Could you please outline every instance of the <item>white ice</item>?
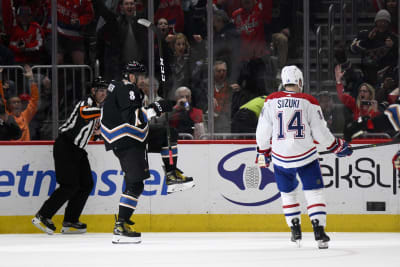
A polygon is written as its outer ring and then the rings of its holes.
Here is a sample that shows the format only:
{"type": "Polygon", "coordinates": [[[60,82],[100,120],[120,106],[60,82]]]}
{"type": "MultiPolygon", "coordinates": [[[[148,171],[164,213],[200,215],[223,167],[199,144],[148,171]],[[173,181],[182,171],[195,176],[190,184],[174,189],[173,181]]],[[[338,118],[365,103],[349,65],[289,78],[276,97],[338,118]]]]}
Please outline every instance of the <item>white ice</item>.
{"type": "Polygon", "coordinates": [[[142,244],[134,244],[116,245],[111,243],[111,234],[96,234],[88,233],[83,235],[66,235],[56,234],[51,236],[44,234],[8,234],[0,235],[0,267],[12,267],[16,266],[33,267],[84,267],[93,266],[97,267],[110,266],[126,267],[131,266],[149,267],[156,266],[177,266],[233,267],[240,266],[249,267],[262,266],[291,267],[312,266],[325,267],[329,266],[342,267],[350,266],[355,267],[400,266],[400,233],[329,233],[331,238],[330,248],[325,250],[319,250],[313,237],[312,233],[303,233],[302,248],[297,248],[295,244],[289,241],[289,233],[142,233],[142,244]]]}

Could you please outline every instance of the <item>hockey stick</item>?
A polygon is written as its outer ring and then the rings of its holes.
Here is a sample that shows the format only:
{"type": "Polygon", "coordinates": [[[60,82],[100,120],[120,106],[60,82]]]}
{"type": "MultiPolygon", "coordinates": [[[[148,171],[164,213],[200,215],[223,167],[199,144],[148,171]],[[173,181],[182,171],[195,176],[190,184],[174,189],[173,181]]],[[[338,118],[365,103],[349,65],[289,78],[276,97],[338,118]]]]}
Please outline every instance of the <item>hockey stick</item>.
{"type": "MultiPolygon", "coordinates": [[[[165,85],[166,78],[165,71],[164,61],[162,47],[161,33],[159,29],[153,23],[146,19],[142,18],[141,18],[137,20],[137,22],[142,25],[149,29],[155,33],[157,38],[159,50],[160,64],[161,79],[161,83],[160,84],[164,92],[163,94],[165,100],[167,97],[165,85]]],[[[169,123],[168,112],[165,112],[166,125],[167,135],[167,140],[169,155],[169,161],[170,165],[173,165],[173,160],[171,144],[171,136],[169,123]]]]}
{"type": "MultiPolygon", "coordinates": [[[[395,144],[399,144],[400,142],[400,138],[396,138],[391,141],[387,142],[374,144],[370,144],[353,147],[352,148],[351,146],[352,150],[357,150],[369,148],[373,148],[382,146],[386,146],[395,144]]],[[[324,152],[319,152],[320,155],[323,155],[333,153],[332,151],[322,151],[324,152]]]]}

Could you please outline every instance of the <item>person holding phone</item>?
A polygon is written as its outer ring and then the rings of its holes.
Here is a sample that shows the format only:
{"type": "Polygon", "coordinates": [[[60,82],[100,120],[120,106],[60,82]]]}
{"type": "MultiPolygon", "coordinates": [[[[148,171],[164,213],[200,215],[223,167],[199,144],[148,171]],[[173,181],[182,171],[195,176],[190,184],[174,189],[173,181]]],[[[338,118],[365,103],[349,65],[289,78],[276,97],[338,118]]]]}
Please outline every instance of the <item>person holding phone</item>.
{"type": "Polygon", "coordinates": [[[351,110],[353,115],[353,120],[357,120],[361,116],[368,116],[372,118],[380,114],[378,107],[378,103],[375,99],[375,90],[373,86],[367,83],[362,83],[358,88],[358,93],[356,98],[352,97],[349,93],[344,93],[344,87],[342,83],[342,79],[345,72],[341,68],[340,64],[335,67],[336,86],[338,97],[342,102],[345,106],[351,110]]]}

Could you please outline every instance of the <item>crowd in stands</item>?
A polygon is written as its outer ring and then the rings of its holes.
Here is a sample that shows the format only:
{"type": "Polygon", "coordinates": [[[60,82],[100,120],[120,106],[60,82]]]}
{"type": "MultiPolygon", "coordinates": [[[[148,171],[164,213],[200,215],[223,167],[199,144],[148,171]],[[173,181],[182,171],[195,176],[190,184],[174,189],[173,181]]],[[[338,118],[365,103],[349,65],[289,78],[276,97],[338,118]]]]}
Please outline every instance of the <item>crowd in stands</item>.
{"type": "MultiPolygon", "coordinates": [[[[155,37],[154,46],[155,77],[142,76],[137,83],[146,95],[145,101],[149,101],[151,83],[155,98],[167,98],[176,102],[169,124],[181,133],[188,133],[196,139],[207,133],[207,120],[214,119],[214,133],[254,133],[265,96],[279,89],[280,70],[294,58],[301,58],[302,34],[297,21],[302,21],[302,0],[213,0],[213,48],[214,96],[208,96],[207,0],[154,0],[154,21],[161,34],[160,47],[155,37]],[[163,55],[166,81],[161,83],[159,52],[161,48],[163,55]],[[208,117],[209,103],[213,103],[213,114],[208,117]]],[[[362,116],[377,116],[390,104],[396,102],[400,92],[398,88],[398,0],[368,0],[376,13],[370,28],[361,30],[352,40],[338,40],[335,52],[336,66],[335,71],[336,91],[317,88],[313,93],[319,100],[325,117],[331,130],[340,135],[346,122],[362,116]],[[354,64],[350,59],[360,57],[360,64],[354,64]]],[[[134,60],[149,66],[149,30],[136,22],[140,18],[148,18],[148,0],[57,0],[57,64],[87,65],[94,69],[99,60],[99,74],[109,81],[121,78],[121,68],[129,61],[134,60]]],[[[51,76],[48,72],[31,75],[30,66],[51,64],[52,40],[51,0],[1,0],[2,16],[0,54],[0,66],[17,65],[25,66],[25,75],[16,79],[3,73],[0,85],[0,93],[7,110],[23,131],[19,140],[42,140],[51,139],[51,76]]],[[[73,107],[73,103],[66,101],[66,94],[79,100],[84,85],[71,81],[71,74],[60,72],[59,81],[59,104],[73,107]]],[[[318,5],[314,2],[310,7],[310,36],[315,32],[315,15],[318,5]]],[[[165,118],[158,118],[156,123],[165,124],[165,118]]]]}

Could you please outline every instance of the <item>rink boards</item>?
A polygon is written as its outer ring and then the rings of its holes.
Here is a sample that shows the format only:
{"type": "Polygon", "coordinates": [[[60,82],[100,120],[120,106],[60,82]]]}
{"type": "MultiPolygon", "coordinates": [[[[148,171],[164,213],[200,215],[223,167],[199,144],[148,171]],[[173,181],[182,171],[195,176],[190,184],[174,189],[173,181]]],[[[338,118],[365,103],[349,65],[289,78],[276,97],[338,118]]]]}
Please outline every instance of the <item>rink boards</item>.
{"type": "MultiPolygon", "coordinates": [[[[203,231],[287,231],[281,208],[281,200],[275,182],[272,168],[261,170],[254,163],[256,153],[254,141],[184,141],[178,146],[179,152],[178,167],[188,175],[194,177],[196,185],[192,190],[168,195],[166,191],[165,181],[160,154],[149,154],[151,176],[147,181],[134,218],[139,230],[152,232],[203,231]]],[[[399,144],[355,151],[350,158],[340,159],[331,154],[319,157],[325,185],[328,208],[328,231],[377,231],[400,232],[400,175],[392,168],[391,161],[393,155],[400,149],[399,144]]],[[[37,231],[29,222],[32,217],[56,187],[51,142],[33,142],[29,144],[17,144],[4,143],[0,145],[0,233],[32,233],[37,231]]],[[[118,161],[112,152],[106,152],[103,144],[95,143],[89,145],[87,150],[92,169],[95,186],[84,210],[81,220],[88,223],[89,231],[96,232],[107,232],[111,231],[121,192],[123,188],[123,175],[118,161]]],[[[54,219],[59,229],[64,207],[54,219]]],[[[306,214],[306,204],[301,196],[303,214],[306,214]]],[[[311,230],[309,223],[303,223],[304,231],[311,230]]],[[[303,215],[303,220],[308,221],[307,216],[303,215]]],[[[370,140],[363,143],[377,142],[370,140]]]]}

